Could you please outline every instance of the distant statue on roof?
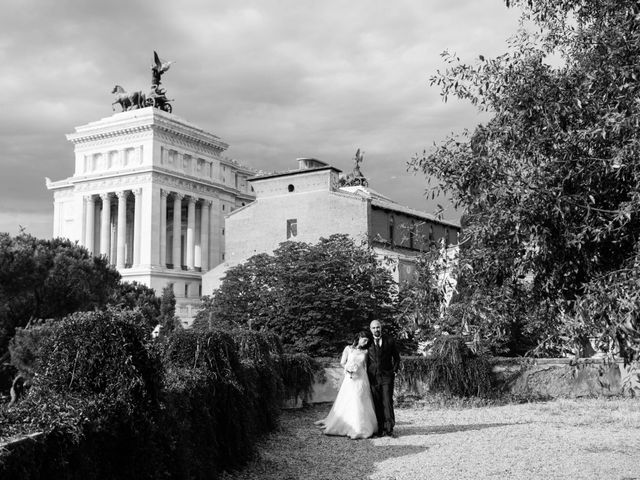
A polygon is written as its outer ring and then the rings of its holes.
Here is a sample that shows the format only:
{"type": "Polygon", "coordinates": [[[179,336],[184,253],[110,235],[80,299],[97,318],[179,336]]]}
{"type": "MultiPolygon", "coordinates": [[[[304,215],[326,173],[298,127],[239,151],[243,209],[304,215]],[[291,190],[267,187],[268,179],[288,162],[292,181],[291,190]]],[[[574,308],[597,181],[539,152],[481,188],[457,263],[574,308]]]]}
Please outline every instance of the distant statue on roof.
{"type": "Polygon", "coordinates": [[[172,111],[172,107],[169,100],[166,96],[166,89],[160,87],[162,75],[168,71],[173,61],[162,61],[159,57],[156,51],[154,51],[154,63],[151,67],[152,73],[152,80],[151,89],[147,96],[146,105],[171,113],[172,111]]]}
{"type": "Polygon", "coordinates": [[[144,107],[146,101],[144,93],[140,91],[130,92],[125,91],[123,87],[119,85],[115,85],[111,93],[115,95],[115,100],[112,104],[112,110],[115,110],[115,105],[119,104],[123,111],[131,110],[144,107]]]}
{"type": "Polygon", "coordinates": [[[354,175],[356,175],[361,177],[363,176],[360,170],[360,163],[362,163],[364,156],[364,152],[363,152],[358,148],[354,157],[354,171],[353,169],[354,175]]]}
{"type": "Polygon", "coordinates": [[[159,57],[156,51],[154,51],[154,65],[151,66],[152,74],[152,86],[159,86],[161,82],[161,78],[164,73],[168,71],[173,61],[163,62],[159,57]]]}
{"type": "Polygon", "coordinates": [[[129,93],[123,89],[120,85],[116,85],[112,91],[115,96],[115,100],[112,104],[112,109],[115,110],[115,105],[118,104],[122,107],[122,111],[130,110],[147,107],[153,107],[171,113],[173,108],[170,103],[173,99],[168,99],[166,95],[166,89],[160,87],[162,75],[168,71],[173,61],[166,62],[161,60],[155,50],[154,53],[154,63],[151,67],[152,73],[152,77],[151,88],[147,93],[139,91],[129,93]]]}
{"type": "Polygon", "coordinates": [[[364,151],[362,151],[358,148],[354,157],[354,167],[352,172],[345,177],[341,178],[341,186],[361,186],[368,187],[368,181],[362,173],[360,169],[360,165],[363,161],[364,157],[364,151]]]}

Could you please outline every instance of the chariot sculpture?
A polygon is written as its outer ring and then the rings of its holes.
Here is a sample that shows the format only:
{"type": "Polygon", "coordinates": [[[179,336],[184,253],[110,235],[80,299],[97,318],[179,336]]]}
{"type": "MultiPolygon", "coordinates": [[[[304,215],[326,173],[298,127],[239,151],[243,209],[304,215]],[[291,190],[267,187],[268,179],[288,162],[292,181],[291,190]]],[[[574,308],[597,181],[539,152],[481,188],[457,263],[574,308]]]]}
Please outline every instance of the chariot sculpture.
{"type": "Polygon", "coordinates": [[[112,104],[112,110],[115,110],[115,105],[119,104],[124,111],[147,107],[154,107],[169,113],[172,112],[171,100],[166,97],[166,89],[160,86],[162,76],[170,67],[173,62],[163,62],[154,50],[154,63],[151,67],[152,75],[152,80],[150,90],[146,93],[142,91],[128,92],[120,85],[115,85],[111,93],[115,95],[115,100],[112,104]]]}

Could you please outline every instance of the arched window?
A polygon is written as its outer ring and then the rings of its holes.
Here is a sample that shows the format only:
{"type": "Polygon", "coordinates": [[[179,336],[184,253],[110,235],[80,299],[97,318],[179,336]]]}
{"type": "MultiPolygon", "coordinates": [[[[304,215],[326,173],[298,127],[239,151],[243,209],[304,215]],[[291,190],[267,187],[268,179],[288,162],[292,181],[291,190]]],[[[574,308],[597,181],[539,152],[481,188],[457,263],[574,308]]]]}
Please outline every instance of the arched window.
{"type": "Polygon", "coordinates": [[[389,243],[394,246],[394,225],[395,221],[393,215],[389,215],[389,243]]]}

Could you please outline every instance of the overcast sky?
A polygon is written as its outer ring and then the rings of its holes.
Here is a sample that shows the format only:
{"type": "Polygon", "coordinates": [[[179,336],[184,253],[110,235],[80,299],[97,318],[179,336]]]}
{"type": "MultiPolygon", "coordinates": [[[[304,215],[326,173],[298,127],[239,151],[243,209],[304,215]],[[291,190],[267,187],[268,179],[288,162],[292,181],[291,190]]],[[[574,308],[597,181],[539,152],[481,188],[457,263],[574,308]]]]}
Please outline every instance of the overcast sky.
{"type": "MultiPolygon", "coordinates": [[[[64,136],[76,127],[111,115],[112,88],[117,83],[129,90],[148,90],[154,49],[163,59],[175,61],[162,80],[177,115],[230,143],[227,155],[253,168],[272,171],[294,168],[296,157],[316,157],[348,172],[356,149],[365,150],[362,172],[369,178],[371,187],[402,204],[433,213],[435,202],[425,200],[425,178],[407,173],[406,165],[413,155],[444,139],[448,133],[473,127],[483,120],[470,105],[454,102],[442,103],[437,87],[429,87],[428,77],[444,66],[439,54],[446,49],[456,52],[463,60],[474,61],[480,53],[488,57],[506,51],[506,40],[517,28],[518,10],[505,8],[503,0],[424,0],[388,1],[358,0],[343,1],[278,0],[232,1],[196,0],[170,1],[4,0],[0,24],[0,230],[16,234],[20,225],[37,237],[52,237],[53,195],[45,188],[45,176],[57,181],[73,175],[73,146],[64,136]]],[[[457,220],[459,214],[449,209],[444,218],[457,220]]]]}

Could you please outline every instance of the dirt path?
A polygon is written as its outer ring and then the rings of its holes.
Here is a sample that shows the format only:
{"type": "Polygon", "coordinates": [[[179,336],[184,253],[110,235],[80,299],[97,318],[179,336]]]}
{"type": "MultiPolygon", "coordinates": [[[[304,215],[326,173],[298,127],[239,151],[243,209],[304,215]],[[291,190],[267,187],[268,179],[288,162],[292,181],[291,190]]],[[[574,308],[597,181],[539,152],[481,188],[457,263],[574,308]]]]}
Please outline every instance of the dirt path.
{"type": "Polygon", "coordinates": [[[340,437],[326,437],[313,426],[313,421],[325,417],[330,405],[315,406],[299,411],[287,411],[283,416],[281,430],[265,439],[259,446],[257,457],[244,470],[225,475],[224,480],[341,480],[490,479],[572,479],[640,480],[640,402],[636,400],[560,400],[555,402],[458,409],[423,406],[397,409],[397,438],[380,438],[354,441],[340,437]]]}

